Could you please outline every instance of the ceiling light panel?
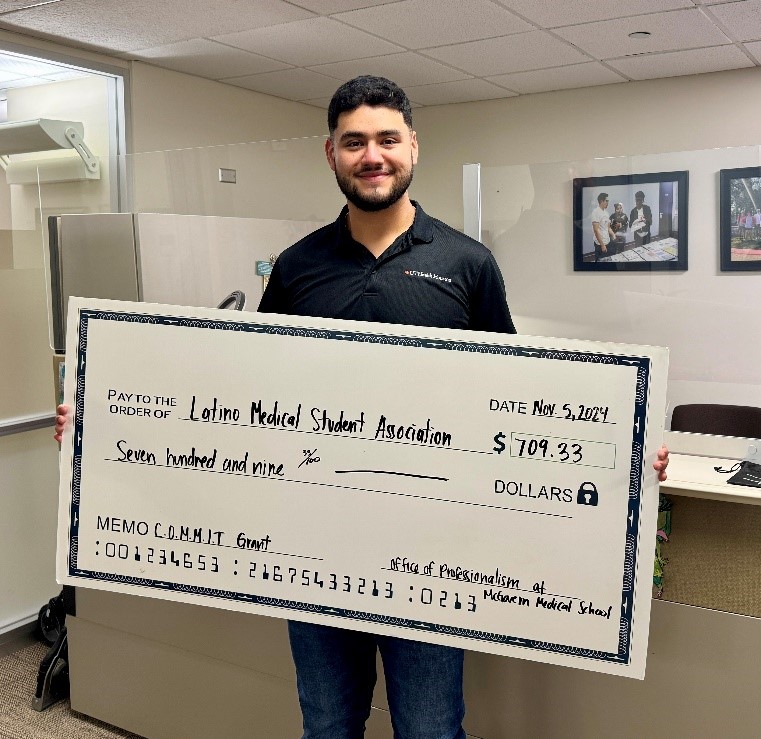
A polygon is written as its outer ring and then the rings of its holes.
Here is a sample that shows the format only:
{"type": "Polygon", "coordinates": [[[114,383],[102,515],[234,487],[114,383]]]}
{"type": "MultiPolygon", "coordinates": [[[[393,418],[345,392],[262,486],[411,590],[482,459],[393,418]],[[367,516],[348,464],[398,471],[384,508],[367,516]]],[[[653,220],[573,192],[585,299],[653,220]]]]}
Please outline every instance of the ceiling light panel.
{"type": "Polygon", "coordinates": [[[0,53],[0,67],[6,72],[14,74],[19,77],[24,76],[33,76],[44,75],[57,72],[67,67],[29,57],[23,57],[7,53],[0,53]]]}

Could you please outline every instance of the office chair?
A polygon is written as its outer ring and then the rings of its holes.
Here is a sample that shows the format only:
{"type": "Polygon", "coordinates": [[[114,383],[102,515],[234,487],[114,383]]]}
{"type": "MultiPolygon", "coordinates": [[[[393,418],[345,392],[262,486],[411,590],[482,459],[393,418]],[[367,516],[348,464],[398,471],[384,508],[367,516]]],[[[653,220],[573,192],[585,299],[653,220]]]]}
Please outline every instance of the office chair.
{"type": "Polygon", "coordinates": [[[246,304],[246,296],[244,292],[237,290],[235,290],[222,300],[216,308],[223,309],[234,309],[239,311],[243,310],[246,304]]]}
{"type": "Polygon", "coordinates": [[[671,431],[677,431],[751,438],[756,439],[761,438],[761,408],[749,406],[745,406],[714,404],[685,404],[674,407],[671,422],[671,431]]]}

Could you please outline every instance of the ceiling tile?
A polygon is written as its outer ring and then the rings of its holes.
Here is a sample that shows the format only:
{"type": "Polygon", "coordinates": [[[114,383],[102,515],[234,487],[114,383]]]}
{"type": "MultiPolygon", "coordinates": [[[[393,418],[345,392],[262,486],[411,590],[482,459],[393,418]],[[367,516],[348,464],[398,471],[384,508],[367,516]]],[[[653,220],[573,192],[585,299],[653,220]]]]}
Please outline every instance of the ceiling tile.
{"type": "Polygon", "coordinates": [[[40,78],[34,78],[30,77],[30,78],[17,79],[1,83],[2,89],[7,89],[27,87],[36,86],[42,84],[51,84],[48,80],[40,78]]]}
{"type": "Polygon", "coordinates": [[[366,30],[412,49],[450,44],[526,31],[533,28],[530,24],[489,0],[403,0],[392,5],[375,7],[339,14],[334,17],[349,24],[366,30]]]}
{"type": "Polygon", "coordinates": [[[68,68],[68,65],[59,65],[48,61],[40,60],[30,57],[20,56],[5,52],[7,53],[0,53],[0,67],[6,72],[12,73],[17,76],[42,76],[57,72],[68,68]]]}
{"type": "Polygon", "coordinates": [[[306,99],[300,101],[300,102],[324,109],[328,109],[331,97],[320,97],[322,98],[306,99]]]}
{"type": "Polygon", "coordinates": [[[412,87],[407,88],[406,92],[411,100],[422,105],[435,105],[451,103],[458,103],[501,98],[513,96],[511,92],[483,80],[470,79],[459,81],[412,87]]]}
{"type": "Polygon", "coordinates": [[[206,0],[173,0],[165,3],[152,0],[66,0],[2,15],[2,23],[10,27],[57,38],[72,40],[89,46],[118,51],[130,51],[154,47],[177,41],[226,33],[239,29],[259,27],[312,17],[311,13],[281,0],[228,0],[214,4],[206,0]]]}
{"type": "Polygon", "coordinates": [[[239,49],[230,47],[207,39],[194,39],[139,51],[130,55],[134,58],[154,63],[159,66],[190,74],[213,79],[262,73],[284,69],[289,65],[239,49]]]}
{"type": "MultiPolygon", "coordinates": [[[[324,97],[320,98],[308,99],[298,101],[310,105],[317,107],[322,108],[327,110],[331,99],[330,97],[324,97]]],[[[421,107],[421,105],[412,101],[410,101],[412,109],[417,109],[421,107]]]]}
{"type": "Polygon", "coordinates": [[[629,57],[609,62],[608,63],[632,79],[639,80],[706,73],[753,66],[753,62],[732,44],[725,46],[629,57]]]}
{"type": "Polygon", "coordinates": [[[598,62],[590,62],[575,65],[507,74],[488,78],[488,80],[522,94],[601,85],[627,81],[624,77],[608,69],[598,62]]]}
{"type": "Polygon", "coordinates": [[[565,43],[542,31],[531,32],[424,50],[425,54],[475,75],[482,76],[490,76],[507,73],[589,61],[589,57],[565,43]]]}
{"type": "Polygon", "coordinates": [[[310,19],[259,29],[250,30],[214,37],[218,41],[298,66],[307,66],[368,57],[403,51],[400,47],[326,17],[315,17],[310,19]]]}
{"type": "Polygon", "coordinates": [[[292,4],[306,9],[320,15],[328,15],[368,7],[389,4],[399,0],[290,0],[292,4]]]}
{"type": "Polygon", "coordinates": [[[1,85],[7,82],[25,78],[20,76],[17,74],[4,68],[0,68],[0,85],[1,85]]]}
{"type": "Polygon", "coordinates": [[[744,46],[755,58],[761,64],[761,41],[757,41],[750,43],[745,43],[744,46]]]}
{"type": "Polygon", "coordinates": [[[660,51],[668,51],[726,44],[729,39],[697,8],[689,10],[680,10],[569,27],[557,28],[554,32],[582,49],[597,59],[606,59],[660,51]],[[627,34],[636,31],[647,31],[652,35],[643,39],[630,39],[627,34]]]}
{"type": "Polygon", "coordinates": [[[51,0],[0,0],[0,14],[20,9],[21,8],[26,8],[38,5],[49,4],[51,0]]]}
{"type": "Polygon", "coordinates": [[[761,0],[746,0],[741,2],[734,2],[710,7],[709,11],[727,30],[735,40],[743,41],[761,39],[761,0]]]}
{"type": "Polygon", "coordinates": [[[497,0],[500,4],[513,10],[540,26],[547,28],[606,20],[610,20],[673,9],[694,7],[692,0],[629,0],[625,3],[600,2],[599,0],[564,0],[560,3],[556,0],[497,0]]]}
{"type": "MultiPolygon", "coordinates": [[[[415,106],[474,100],[613,83],[629,78],[644,79],[761,66],[761,0],[628,0],[611,4],[593,0],[243,0],[174,0],[170,3],[143,0],[0,0],[0,27],[149,63],[324,107],[340,82],[362,73],[383,75],[416,92],[415,106]],[[641,41],[628,38],[629,32],[647,30],[652,36],[641,41]]],[[[61,78],[63,66],[0,53],[0,76],[25,84],[61,78]]]]}
{"type": "Polygon", "coordinates": [[[412,52],[405,52],[397,54],[375,57],[369,59],[348,61],[312,67],[313,70],[341,79],[348,80],[363,73],[385,77],[392,80],[403,87],[410,85],[421,85],[465,79],[469,75],[412,52]]]}
{"type": "Polygon", "coordinates": [[[306,69],[289,69],[264,74],[226,79],[221,81],[237,86],[263,93],[292,100],[301,100],[333,95],[341,82],[306,69]]]}
{"type": "Polygon", "coordinates": [[[79,79],[94,76],[90,73],[74,69],[67,70],[63,70],[58,72],[45,74],[43,79],[51,81],[63,81],[75,79],[79,79]]]}

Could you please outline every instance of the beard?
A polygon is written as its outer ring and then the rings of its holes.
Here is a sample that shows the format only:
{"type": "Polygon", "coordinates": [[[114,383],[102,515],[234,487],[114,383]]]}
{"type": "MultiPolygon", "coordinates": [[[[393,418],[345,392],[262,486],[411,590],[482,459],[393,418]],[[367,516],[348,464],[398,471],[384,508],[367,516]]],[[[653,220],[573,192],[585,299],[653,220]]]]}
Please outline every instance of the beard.
{"type": "Polygon", "coordinates": [[[339,174],[338,170],[335,171],[336,180],[339,188],[348,201],[361,210],[367,212],[377,212],[385,209],[395,204],[407,191],[412,181],[414,169],[411,163],[409,169],[397,170],[393,177],[390,189],[385,193],[378,189],[368,193],[360,191],[357,185],[353,180],[351,175],[339,174]]]}

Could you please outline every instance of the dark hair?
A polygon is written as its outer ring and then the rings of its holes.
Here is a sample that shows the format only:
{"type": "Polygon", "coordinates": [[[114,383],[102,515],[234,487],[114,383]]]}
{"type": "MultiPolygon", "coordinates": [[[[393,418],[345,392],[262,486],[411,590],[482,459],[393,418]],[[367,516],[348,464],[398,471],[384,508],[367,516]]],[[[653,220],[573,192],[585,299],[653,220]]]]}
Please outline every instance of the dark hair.
{"type": "Polygon", "coordinates": [[[383,77],[364,75],[356,77],[340,86],[333,95],[328,108],[328,122],[329,134],[333,134],[337,127],[338,119],[341,113],[353,111],[362,105],[386,107],[401,113],[408,127],[412,129],[412,114],[410,102],[403,90],[393,82],[383,77]]]}
{"type": "Polygon", "coordinates": [[[607,200],[608,198],[608,193],[602,192],[597,197],[598,204],[602,202],[603,200],[607,200]]]}
{"type": "Polygon", "coordinates": [[[644,192],[640,190],[635,193],[635,201],[636,199],[640,199],[644,200],[645,199],[645,195],[644,192]]]}

